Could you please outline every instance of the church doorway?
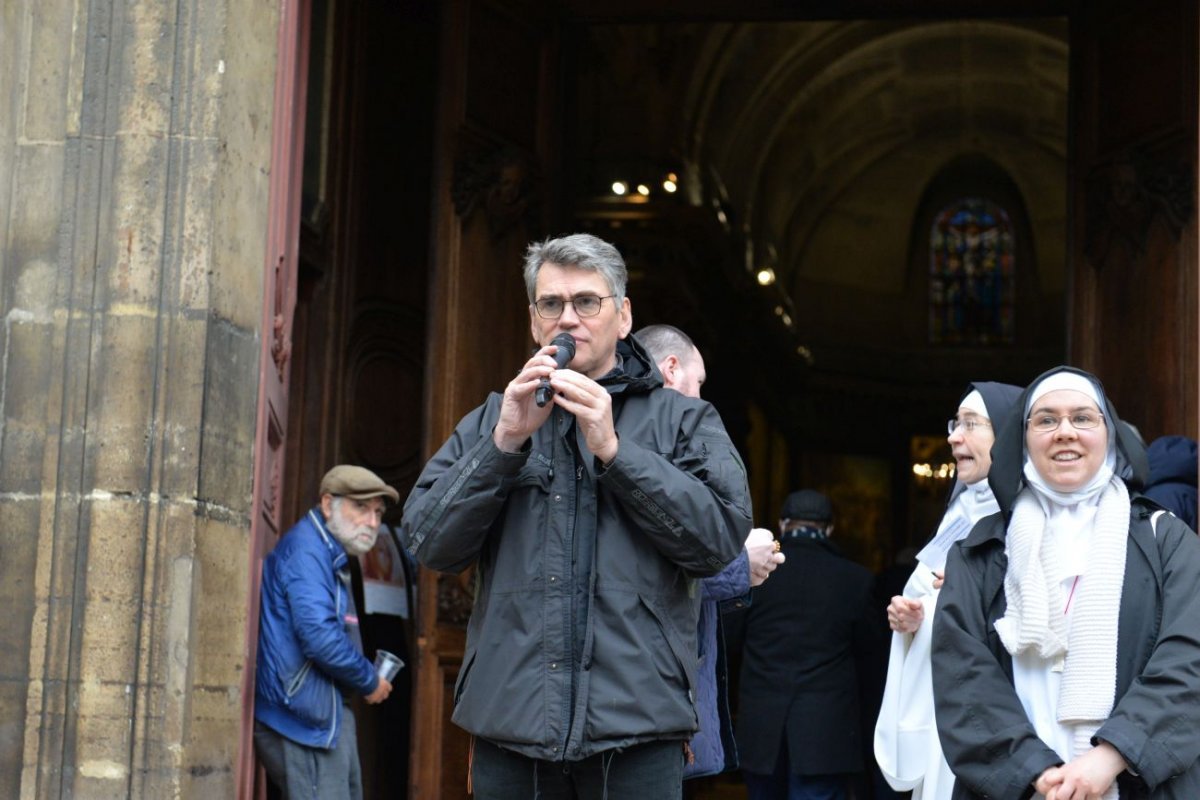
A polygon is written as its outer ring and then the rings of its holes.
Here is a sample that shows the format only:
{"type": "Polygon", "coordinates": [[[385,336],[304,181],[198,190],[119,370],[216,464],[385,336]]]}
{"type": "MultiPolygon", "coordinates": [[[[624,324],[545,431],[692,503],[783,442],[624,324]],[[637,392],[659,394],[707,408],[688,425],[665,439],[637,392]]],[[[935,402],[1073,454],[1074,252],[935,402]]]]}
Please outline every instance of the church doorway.
{"type": "MultiPolygon", "coordinates": [[[[757,524],[770,526],[783,495],[802,485],[823,488],[849,513],[847,549],[877,571],[929,534],[948,487],[944,424],[966,382],[983,378],[1020,384],[1046,367],[1069,361],[1097,372],[1143,434],[1197,433],[1196,10],[1181,0],[1144,4],[1002,3],[961,13],[935,2],[917,19],[895,19],[888,3],[857,3],[852,15],[780,19],[763,3],[706,2],[681,21],[656,4],[569,2],[552,11],[506,2],[337,3],[314,0],[303,218],[285,483],[288,512],[300,512],[328,464],[351,460],[377,469],[405,495],[427,455],[489,390],[499,389],[529,347],[525,301],[517,272],[520,251],[532,238],[582,228],[617,242],[629,261],[635,325],[666,321],[690,332],[709,362],[707,395],[720,410],[751,468],[757,524]]],[[[408,648],[412,715],[369,722],[362,749],[376,796],[465,797],[467,737],[448,721],[471,596],[463,578],[420,573],[407,615],[379,634],[408,648]]],[[[694,798],[740,796],[719,779],[691,789],[694,798]]]]}

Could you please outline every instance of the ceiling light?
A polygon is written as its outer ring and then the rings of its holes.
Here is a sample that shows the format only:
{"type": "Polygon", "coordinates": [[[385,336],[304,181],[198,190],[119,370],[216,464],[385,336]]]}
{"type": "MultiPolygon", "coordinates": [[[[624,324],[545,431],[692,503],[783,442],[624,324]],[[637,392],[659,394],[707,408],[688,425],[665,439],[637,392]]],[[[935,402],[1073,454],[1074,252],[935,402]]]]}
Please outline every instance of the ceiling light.
{"type": "Polygon", "coordinates": [[[619,196],[625,195],[628,191],[628,185],[623,181],[615,181],[612,185],[612,189],[613,193],[619,196]]]}
{"type": "Polygon", "coordinates": [[[644,184],[637,184],[637,190],[638,194],[644,196],[649,196],[650,190],[648,186],[644,184]]]}
{"type": "Polygon", "coordinates": [[[771,267],[763,267],[758,270],[756,274],[756,281],[762,286],[768,286],[773,284],[776,279],[776,275],[771,267]]]}

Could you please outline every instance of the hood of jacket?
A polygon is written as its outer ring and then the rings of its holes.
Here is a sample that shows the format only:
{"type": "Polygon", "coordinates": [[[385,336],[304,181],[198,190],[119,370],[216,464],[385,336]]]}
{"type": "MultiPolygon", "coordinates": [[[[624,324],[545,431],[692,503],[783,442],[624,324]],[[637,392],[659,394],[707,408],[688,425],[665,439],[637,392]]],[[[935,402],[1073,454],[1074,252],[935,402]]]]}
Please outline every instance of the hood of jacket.
{"type": "Polygon", "coordinates": [[[1010,517],[1017,496],[1025,484],[1023,470],[1026,457],[1025,440],[1025,409],[1029,401],[1030,392],[1047,377],[1062,372],[1069,372],[1082,376],[1093,384],[1102,402],[1102,408],[1109,437],[1116,436],[1116,461],[1114,473],[1123,480],[1131,491],[1140,490],[1145,486],[1148,470],[1146,450],[1129,426],[1121,424],[1115,408],[1099,381],[1094,375],[1073,367],[1061,366],[1044,372],[1033,380],[1009,409],[1005,418],[995,430],[996,440],[991,452],[992,464],[987,480],[1006,519],[1010,517]]]}
{"type": "Polygon", "coordinates": [[[616,349],[621,365],[596,381],[612,394],[625,392],[646,393],[664,385],[662,375],[648,353],[634,335],[617,341],[616,349]]]}

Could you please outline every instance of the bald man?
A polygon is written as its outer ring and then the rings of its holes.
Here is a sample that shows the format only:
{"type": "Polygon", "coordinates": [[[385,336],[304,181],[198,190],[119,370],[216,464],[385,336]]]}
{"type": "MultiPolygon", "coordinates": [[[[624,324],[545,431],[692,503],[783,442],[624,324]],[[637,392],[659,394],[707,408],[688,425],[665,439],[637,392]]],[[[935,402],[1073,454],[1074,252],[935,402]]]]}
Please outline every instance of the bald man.
{"type": "MultiPolygon", "coordinates": [[[[762,583],[785,558],[776,549],[772,534],[764,529],[754,529],[741,554],[719,574],[702,580],[702,601],[697,636],[699,651],[698,688],[696,700],[700,729],[689,743],[688,763],[685,767],[684,778],[700,777],[738,768],[738,761],[726,694],[727,670],[721,611],[744,607],[748,600],[749,589],[762,583]]],[[[635,334],[662,373],[664,386],[696,399],[707,377],[703,357],[690,338],[679,329],[669,325],[650,325],[635,334]]]]}

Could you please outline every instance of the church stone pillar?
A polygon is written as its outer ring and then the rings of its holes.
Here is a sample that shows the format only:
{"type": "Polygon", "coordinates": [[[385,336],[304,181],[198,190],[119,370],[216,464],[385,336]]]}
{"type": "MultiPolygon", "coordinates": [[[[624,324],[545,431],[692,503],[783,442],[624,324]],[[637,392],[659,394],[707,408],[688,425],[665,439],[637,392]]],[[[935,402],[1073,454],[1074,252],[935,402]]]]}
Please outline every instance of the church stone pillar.
{"type": "Polygon", "coordinates": [[[34,0],[0,6],[0,497],[0,798],[232,797],[244,672],[253,461],[278,3],[231,0],[185,0],[169,3],[114,0],[34,0]]]}

